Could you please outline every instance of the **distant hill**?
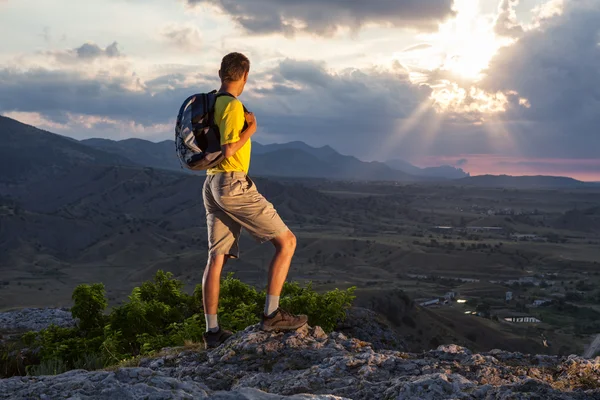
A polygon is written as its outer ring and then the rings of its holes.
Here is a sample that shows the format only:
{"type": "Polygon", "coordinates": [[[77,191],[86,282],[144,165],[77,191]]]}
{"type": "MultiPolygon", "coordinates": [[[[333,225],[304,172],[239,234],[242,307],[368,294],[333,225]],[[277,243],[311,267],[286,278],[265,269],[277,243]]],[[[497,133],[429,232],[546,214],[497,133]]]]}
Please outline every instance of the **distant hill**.
{"type": "Polygon", "coordinates": [[[283,145],[258,146],[259,153],[253,156],[251,164],[251,173],[260,176],[295,177],[321,178],[351,180],[382,181],[393,181],[414,182],[420,180],[415,177],[392,169],[383,163],[379,162],[364,162],[355,157],[342,155],[329,147],[313,148],[301,142],[294,142],[283,145]]]}
{"type": "Polygon", "coordinates": [[[460,168],[458,168],[447,165],[432,167],[420,168],[406,161],[399,159],[393,159],[385,162],[389,167],[406,173],[414,176],[434,178],[457,179],[468,177],[470,175],[460,168]]]}
{"type": "Polygon", "coordinates": [[[286,150],[300,150],[305,152],[322,160],[326,160],[330,157],[340,156],[340,154],[335,150],[329,146],[318,147],[313,147],[301,141],[296,141],[280,144],[275,144],[263,145],[255,141],[252,143],[253,149],[253,155],[261,154],[260,155],[275,151],[286,150]]]}
{"type": "Polygon", "coordinates": [[[141,139],[133,138],[117,141],[106,139],[95,138],[83,140],[80,142],[107,152],[120,155],[125,157],[140,165],[156,168],[178,170],[182,170],[179,162],[175,154],[175,146],[173,141],[167,140],[157,143],[141,139]]]}
{"type": "Polygon", "coordinates": [[[22,183],[26,181],[41,180],[48,176],[82,165],[127,165],[132,166],[136,164],[128,158],[120,154],[101,151],[72,139],[48,132],[19,122],[10,118],[0,116],[0,176],[0,183],[22,183]]]}
{"type": "Polygon", "coordinates": [[[465,178],[455,181],[458,184],[467,186],[490,187],[500,187],[523,188],[527,189],[536,188],[574,188],[591,186],[590,184],[567,177],[545,176],[534,176],[484,175],[479,175],[465,178]]]}

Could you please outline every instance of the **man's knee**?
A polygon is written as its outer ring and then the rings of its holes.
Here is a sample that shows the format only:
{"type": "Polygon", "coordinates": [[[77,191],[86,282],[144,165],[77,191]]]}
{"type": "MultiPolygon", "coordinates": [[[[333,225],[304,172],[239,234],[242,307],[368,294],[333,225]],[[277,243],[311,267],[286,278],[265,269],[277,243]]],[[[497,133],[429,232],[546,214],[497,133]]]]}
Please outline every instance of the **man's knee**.
{"type": "Polygon", "coordinates": [[[287,245],[289,249],[294,250],[295,250],[297,243],[297,239],[295,235],[290,231],[287,231],[287,245]]]}
{"type": "Polygon", "coordinates": [[[210,253],[208,257],[207,263],[206,266],[205,271],[208,271],[218,269],[220,270],[226,262],[227,261],[227,257],[226,255],[218,254],[214,254],[210,253]]]}
{"type": "Polygon", "coordinates": [[[275,241],[275,245],[282,250],[291,251],[295,251],[296,247],[297,240],[295,235],[289,230],[277,237],[275,241]]]}

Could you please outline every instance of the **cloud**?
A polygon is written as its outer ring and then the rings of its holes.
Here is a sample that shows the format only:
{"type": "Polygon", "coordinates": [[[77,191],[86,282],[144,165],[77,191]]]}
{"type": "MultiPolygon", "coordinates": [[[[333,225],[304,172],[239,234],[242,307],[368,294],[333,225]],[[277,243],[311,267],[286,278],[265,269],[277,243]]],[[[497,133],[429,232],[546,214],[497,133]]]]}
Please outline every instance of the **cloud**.
{"type": "MultiPolygon", "coordinates": [[[[464,157],[471,169],[474,162],[469,154],[517,155],[522,157],[597,158],[600,141],[597,129],[600,125],[599,30],[600,12],[595,1],[582,0],[576,3],[566,3],[563,11],[544,18],[538,28],[527,29],[515,43],[502,49],[492,60],[478,91],[468,91],[446,101],[454,107],[444,113],[434,110],[431,87],[445,80],[455,82],[450,75],[432,75],[429,85],[411,83],[408,71],[397,63],[397,68],[374,67],[358,69],[334,70],[327,63],[289,58],[281,60],[281,54],[264,58],[251,73],[250,80],[242,99],[257,116],[259,127],[256,139],[260,141],[280,141],[303,140],[313,145],[328,144],[344,152],[366,159],[385,159],[384,151],[399,158],[424,155],[453,157],[452,162],[464,157]],[[480,113],[486,107],[496,113],[480,113]]],[[[0,113],[31,112],[56,126],[81,127],[81,135],[99,132],[110,138],[110,127],[127,127],[134,134],[144,129],[158,136],[160,127],[168,127],[184,98],[191,93],[213,89],[219,84],[216,72],[207,76],[199,74],[196,64],[157,67],[142,78],[136,74],[133,61],[123,55],[115,43],[114,51],[96,46],[83,51],[88,58],[80,59],[77,49],[68,50],[73,64],[51,65],[45,69],[22,66],[0,69],[0,113]],[[113,64],[128,64],[121,70],[115,70],[113,64]]],[[[166,36],[175,41],[188,38],[186,29],[166,36]]],[[[165,128],[164,139],[171,136],[171,128],[165,128]]],[[[288,10],[289,2],[274,8],[288,10]]],[[[185,62],[175,57],[170,62],[185,62]]]]}
{"type": "Polygon", "coordinates": [[[546,20],[562,14],[565,4],[565,0],[550,0],[537,6],[532,10],[533,18],[533,27],[539,27],[546,20]]]}
{"type": "Polygon", "coordinates": [[[77,48],[68,50],[47,52],[46,54],[53,56],[58,62],[66,64],[81,63],[79,62],[87,63],[92,62],[98,59],[117,59],[123,57],[123,55],[118,47],[118,43],[116,41],[104,48],[104,49],[93,43],[85,43],[77,48]]]}
{"type": "Polygon", "coordinates": [[[502,48],[492,60],[485,79],[481,82],[481,86],[488,91],[517,91],[521,97],[528,99],[529,107],[520,106],[515,99],[508,104],[504,120],[513,124],[512,135],[528,154],[556,157],[597,157],[600,146],[598,131],[600,124],[600,75],[600,9],[597,0],[582,0],[566,3],[562,13],[547,19],[537,28],[527,31],[515,45],[502,48]]]}
{"type": "MultiPolygon", "coordinates": [[[[360,149],[365,154],[396,129],[397,122],[412,115],[422,102],[427,102],[431,91],[427,86],[414,85],[409,80],[406,71],[393,71],[376,69],[332,71],[324,63],[287,59],[270,69],[252,74],[247,90],[242,98],[249,108],[257,113],[262,140],[269,137],[285,140],[304,140],[313,143],[324,140],[329,144],[344,143],[345,152],[352,152],[351,148],[360,149]]],[[[130,71],[124,71],[122,75],[88,74],[82,71],[35,69],[18,70],[6,68],[0,70],[0,113],[29,113],[31,121],[45,120],[45,126],[71,126],[81,128],[77,133],[68,131],[75,136],[89,136],[91,131],[98,132],[110,137],[111,133],[105,126],[139,126],[148,128],[167,124],[174,119],[181,102],[190,94],[216,88],[219,84],[217,74],[205,76],[189,72],[172,72],[144,81],[130,71]]],[[[164,136],[171,134],[168,128],[164,136]]]]}
{"type": "Polygon", "coordinates": [[[428,49],[432,47],[432,45],[427,43],[423,43],[415,45],[414,45],[407,48],[402,51],[403,52],[405,53],[408,52],[416,51],[428,49]]]}
{"type": "MultiPolygon", "coordinates": [[[[53,71],[42,69],[32,69],[25,71],[18,71],[3,68],[0,72],[0,112],[35,112],[41,114],[46,119],[55,123],[65,123],[70,119],[69,115],[78,115],[98,117],[119,121],[132,121],[143,126],[165,123],[173,118],[182,102],[195,88],[190,85],[183,87],[173,81],[169,87],[159,80],[150,82],[149,87],[134,76],[117,76],[109,77],[102,75],[91,78],[77,72],[61,71],[53,71]]],[[[197,77],[196,83],[203,81],[201,77],[197,77]]],[[[210,82],[210,87],[215,86],[210,82]]],[[[208,78],[203,82],[209,82],[208,78]]]]}
{"type": "Polygon", "coordinates": [[[201,49],[202,45],[202,39],[200,31],[196,27],[187,25],[182,26],[173,24],[165,27],[161,33],[162,37],[167,40],[170,44],[175,46],[180,49],[192,51],[201,49]]]}
{"type": "Polygon", "coordinates": [[[215,6],[228,15],[248,32],[257,34],[280,33],[291,35],[301,32],[327,36],[334,35],[341,27],[355,31],[367,24],[372,23],[403,28],[415,28],[421,30],[434,30],[438,23],[453,15],[452,5],[454,0],[373,0],[369,1],[359,0],[297,0],[291,1],[269,0],[186,0],[189,5],[194,6],[200,4],[215,6]]]}
{"type": "Polygon", "coordinates": [[[523,27],[518,22],[516,17],[515,8],[519,3],[519,0],[502,0],[499,7],[499,12],[494,29],[495,33],[500,36],[504,36],[514,38],[522,37],[524,31],[523,27]]]}
{"type": "Polygon", "coordinates": [[[121,56],[118,46],[117,42],[113,42],[112,44],[103,49],[97,45],[92,43],[86,43],[79,47],[74,50],[78,58],[83,59],[93,59],[101,57],[106,57],[110,58],[117,57],[121,56]]]}
{"type": "Polygon", "coordinates": [[[455,162],[455,166],[460,167],[464,166],[468,163],[468,159],[464,158],[463,158],[461,159],[460,159],[455,162]]]}
{"type": "Polygon", "coordinates": [[[430,92],[428,87],[411,84],[406,71],[397,72],[375,69],[350,69],[342,71],[329,71],[325,64],[320,62],[285,59],[274,68],[256,77],[260,85],[254,100],[261,102],[260,107],[272,115],[291,115],[317,117],[334,120],[362,120],[358,123],[387,124],[391,121],[409,116],[421,102],[428,99],[430,92]]]}

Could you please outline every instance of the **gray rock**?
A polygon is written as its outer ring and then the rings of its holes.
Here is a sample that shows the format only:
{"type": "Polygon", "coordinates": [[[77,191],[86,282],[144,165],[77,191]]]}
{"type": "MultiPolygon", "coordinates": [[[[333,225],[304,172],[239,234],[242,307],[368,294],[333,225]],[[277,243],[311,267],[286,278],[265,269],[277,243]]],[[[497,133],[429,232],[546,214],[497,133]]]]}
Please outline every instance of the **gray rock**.
{"type": "Polygon", "coordinates": [[[56,398],[89,399],[223,399],[261,400],[286,399],[298,400],[321,399],[462,399],[600,399],[600,358],[592,360],[575,357],[539,356],[499,351],[477,354],[457,345],[440,346],[435,350],[418,354],[387,350],[375,351],[369,343],[338,333],[327,335],[319,328],[303,327],[294,332],[280,333],[265,333],[256,326],[250,326],[230,339],[223,345],[207,352],[181,349],[169,349],[162,352],[163,356],[141,360],[140,367],[120,369],[114,372],[104,371],[89,372],[80,370],[50,377],[16,377],[0,381],[0,399],[56,398]]]}
{"type": "Polygon", "coordinates": [[[68,309],[46,308],[27,308],[22,310],[5,312],[0,313],[0,330],[4,330],[8,331],[15,330],[28,330],[38,331],[48,327],[53,324],[62,327],[70,327],[76,325],[77,320],[73,319],[71,313],[68,309]]]}

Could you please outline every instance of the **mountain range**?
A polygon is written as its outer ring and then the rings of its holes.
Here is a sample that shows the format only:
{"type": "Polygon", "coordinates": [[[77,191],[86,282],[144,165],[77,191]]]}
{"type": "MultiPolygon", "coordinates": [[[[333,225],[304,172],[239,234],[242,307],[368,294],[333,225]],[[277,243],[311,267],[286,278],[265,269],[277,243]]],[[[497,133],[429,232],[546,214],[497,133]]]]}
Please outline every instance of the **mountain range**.
{"type": "MultiPolygon", "coordinates": [[[[296,141],[287,143],[263,145],[255,141],[252,144],[252,175],[264,176],[297,177],[343,179],[416,181],[420,178],[443,179],[457,179],[470,176],[462,170],[449,166],[420,168],[401,160],[394,160],[386,162],[364,162],[353,156],[342,155],[329,146],[317,147],[312,147],[301,141],[296,141]]],[[[156,143],[139,139],[129,139],[118,141],[94,138],[81,141],[95,148],[125,157],[141,165],[164,169],[181,170],[181,166],[174,154],[174,142],[169,140],[156,143]]]]}
{"type": "MultiPolygon", "coordinates": [[[[257,142],[252,142],[251,175],[255,176],[297,178],[318,178],[352,180],[388,180],[410,182],[418,181],[418,178],[391,168],[382,162],[364,162],[354,157],[341,155],[328,146],[317,148],[309,146],[302,142],[293,142],[280,145],[262,145],[257,142]]],[[[106,139],[88,139],[81,142],[97,149],[128,158],[138,164],[150,167],[182,171],[179,161],[175,154],[174,141],[165,141],[158,143],[137,139],[130,139],[119,141],[114,141],[106,139]]]]}
{"type": "Polygon", "coordinates": [[[414,176],[434,178],[457,179],[465,178],[470,176],[470,174],[461,169],[447,165],[432,167],[421,168],[413,165],[406,161],[399,159],[386,160],[386,164],[391,168],[402,171],[406,173],[414,176]]]}
{"type": "MultiPolygon", "coordinates": [[[[434,167],[420,168],[400,159],[395,159],[384,162],[365,162],[353,156],[342,155],[330,146],[313,147],[299,140],[290,143],[264,145],[257,142],[252,143],[251,175],[267,177],[300,178],[317,178],[347,180],[382,181],[394,181],[407,183],[426,182],[435,182],[454,185],[484,187],[539,188],[572,188],[593,186],[598,184],[583,182],[567,177],[543,176],[528,176],[488,175],[471,176],[462,169],[446,165],[434,167]]],[[[138,139],[129,139],[118,141],[103,139],[88,139],[81,142],[99,150],[109,152],[117,156],[126,158],[140,165],[170,170],[184,171],[175,155],[174,142],[169,140],[156,143],[138,139]]]]}
{"type": "MultiPolygon", "coordinates": [[[[436,182],[457,185],[487,187],[555,187],[559,188],[595,185],[564,177],[538,176],[527,176],[523,177],[483,175],[471,176],[462,169],[446,165],[437,167],[419,168],[405,161],[396,159],[385,162],[365,162],[353,156],[343,155],[329,146],[313,147],[299,141],[264,145],[253,141],[252,152],[251,175],[267,177],[336,179],[341,180],[392,181],[409,183],[422,182],[436,182]]],[[[94,138],[80,141],[41,130],[0,115],[0,167],[3,172],[0,178],[0,182],[15,182],[24,179],[42,178],[56,170],[65,169],[82,162],[100,165],[141,166],[183,172],[189,172],[182,168],[175,154],[174,142],[170,140],[155,142],[134,138],[118,141],[94,138]],[[34,164],[41,168],[32,169],[34,164]],[[27,157],[21,157],[25,150],[27,157]]]]}
{"type": "MultiPolygon", "coordinates": [[[[352,156],[342,155],[329,146],[313,147],[299,141],[280,144],[263,145],[255,141],[252,144],[252,155],[251,174],[258,176],[272,176],[292,178],[320,178],[354,180],[393,180],[411,182],[419,180],[416,175],[412,175],[381,162],[364,162],[352,156]]],[[[126,157],[138,164],[151,167],[181,171],[181,167],[174,153],[174,142],[169,140],[155,143],[139,139],[129,139],[118,141],[114,141],[106,139],[88,139],[81,142],[97,149],[126,157]]],[[[447,178],[440,174],[437,178],[447,178]]]]}

